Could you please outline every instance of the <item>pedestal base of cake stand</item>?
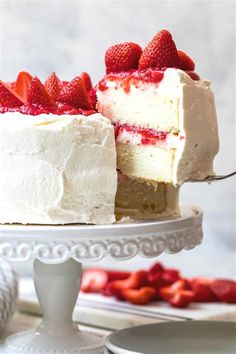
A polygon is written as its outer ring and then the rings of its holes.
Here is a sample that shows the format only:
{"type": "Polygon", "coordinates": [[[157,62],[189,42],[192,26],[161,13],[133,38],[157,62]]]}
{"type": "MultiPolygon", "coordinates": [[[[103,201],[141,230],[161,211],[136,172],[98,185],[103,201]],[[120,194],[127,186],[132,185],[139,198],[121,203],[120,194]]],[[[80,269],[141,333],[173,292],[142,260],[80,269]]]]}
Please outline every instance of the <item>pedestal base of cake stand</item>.
{"type": "Polygon", "coordinates": [[[43,321],[35,330],[10,336],[0,350],[1,354],[31,354],[35,353],[46,354],[63,354],[100,354],[104,353],[104,341],[101,337],[80,331],[78,327],[72,320],[72,313],[79,293],[82,271],[82,264],[76,261],[71,258],[64,263],[56,264],[47,264],[43,263],[38,260],[34,260],[34,275],[35,287],[43,314],[43,321]]]}

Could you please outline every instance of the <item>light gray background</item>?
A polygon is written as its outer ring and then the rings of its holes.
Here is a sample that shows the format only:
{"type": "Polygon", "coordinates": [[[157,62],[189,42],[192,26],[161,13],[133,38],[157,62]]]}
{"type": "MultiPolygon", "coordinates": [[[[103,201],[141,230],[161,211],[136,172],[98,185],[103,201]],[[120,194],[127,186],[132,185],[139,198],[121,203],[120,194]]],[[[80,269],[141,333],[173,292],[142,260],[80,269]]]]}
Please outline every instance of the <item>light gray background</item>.
{"type": "MultiPolygon", "coordinates": [[[[124,41],[135,41],[144,46],[159,29],[166,28],[172,32],[178,48],[187,52],[196,61],[196,70],[202,78],[211,80],[216,99],[221,147],[215,162],[215,171],[220,174],[235,170],[236,151],[235,82],[235,42],[236,38],[235,1],[52,1],[1,1],[0,2],[0,78],[7,81],[13,80],[22,68],[44,80],[50,72],[55,71],[63,79],[71,79],[82,71],[89,71],[95,84],[104,74],[104,52],[110,45],[124,41]]],[[[159,258],[167,264],[182,268],[185,274],[196,274],[221,276],[236,275],[236,179],[210,184],[187,184],[182,188],[181,199],[202,207],[205,214],[204,230],[205,234],[204,244],[193,252],[183,252],[177,256],[164,255],[159,258]]],[[[121,263],[122,268],[146,266],[150,261],[137,259],[121,263]]],[[[109,260],[105,260],[99,265],[119,266],[109,260]]]]}

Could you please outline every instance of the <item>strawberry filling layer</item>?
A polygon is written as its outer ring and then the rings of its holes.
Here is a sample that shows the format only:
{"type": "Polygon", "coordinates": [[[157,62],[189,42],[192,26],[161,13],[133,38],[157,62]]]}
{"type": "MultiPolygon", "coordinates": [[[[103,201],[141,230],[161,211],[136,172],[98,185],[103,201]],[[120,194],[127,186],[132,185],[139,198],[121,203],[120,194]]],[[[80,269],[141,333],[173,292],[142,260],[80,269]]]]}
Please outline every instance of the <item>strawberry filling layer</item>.
{"type": "MultiPolygon", "coordinates": [[[[123,87],[124,90],[127,94],[130,90],[130,86],[133,85],[139,87],[140,83],[154,83],[158,84],[163,79],[166,68],[158,69],[150,68],[145,70],[132,70],[115,73],[111,73],[105,76],[99,83],[97,87],[100,91],[104,91],[110,87],[107,83],[114,82],[115,88],[119,87],[123,87]]],[[[184,71],[194,80],[199,80],[200,78],[196,72],[190,71],[184,71]]]]}
{"type": "Polygon", "coordinates": [[[136,145],[155,145],[163,143],[165,143],[170,133],[161,131],[153,130],[155,129],[141,128],[128,124],[122,125],[117,123],[114,125],[115,133],[115,137],[117,142],[136,145]]]}

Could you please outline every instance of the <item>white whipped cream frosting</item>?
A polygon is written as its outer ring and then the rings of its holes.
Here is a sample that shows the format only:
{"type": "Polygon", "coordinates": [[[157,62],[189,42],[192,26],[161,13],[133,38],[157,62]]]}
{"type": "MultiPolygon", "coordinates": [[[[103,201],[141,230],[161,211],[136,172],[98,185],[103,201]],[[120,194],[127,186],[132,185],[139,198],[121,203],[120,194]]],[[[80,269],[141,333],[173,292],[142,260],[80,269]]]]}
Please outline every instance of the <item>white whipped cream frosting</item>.
{"type": "Polygon", "coordinates": [[[86,117],[79,115],[65,115],[59,116],[51,114],[47,115],[29,116],[14,112],[13,113],[0,114],[0,223],[45,224],[60,224],[77,223],[106,224],[115,222],[114,210],[115,196],[117,187],[116,156],[114,136],[114,131],[110,121],[100,114],[96,114],[86,117]]]}

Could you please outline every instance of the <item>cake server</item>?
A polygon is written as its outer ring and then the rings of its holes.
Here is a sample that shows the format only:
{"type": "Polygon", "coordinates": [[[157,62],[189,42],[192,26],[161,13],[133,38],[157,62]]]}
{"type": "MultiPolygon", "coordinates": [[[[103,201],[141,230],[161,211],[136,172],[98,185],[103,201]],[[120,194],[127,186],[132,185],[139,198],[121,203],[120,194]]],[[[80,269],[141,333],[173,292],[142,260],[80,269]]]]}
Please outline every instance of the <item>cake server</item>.
{"type": "Polygon", "coordinates": [[[206,177],[206,178],[202,180],[194,179],[188,179],[184,181],[187,182],[212,182],[221,180],[226,179],[235,175],[236,175],[236,171],[229,174],[223,175],[210,175],[206,177]]]}

